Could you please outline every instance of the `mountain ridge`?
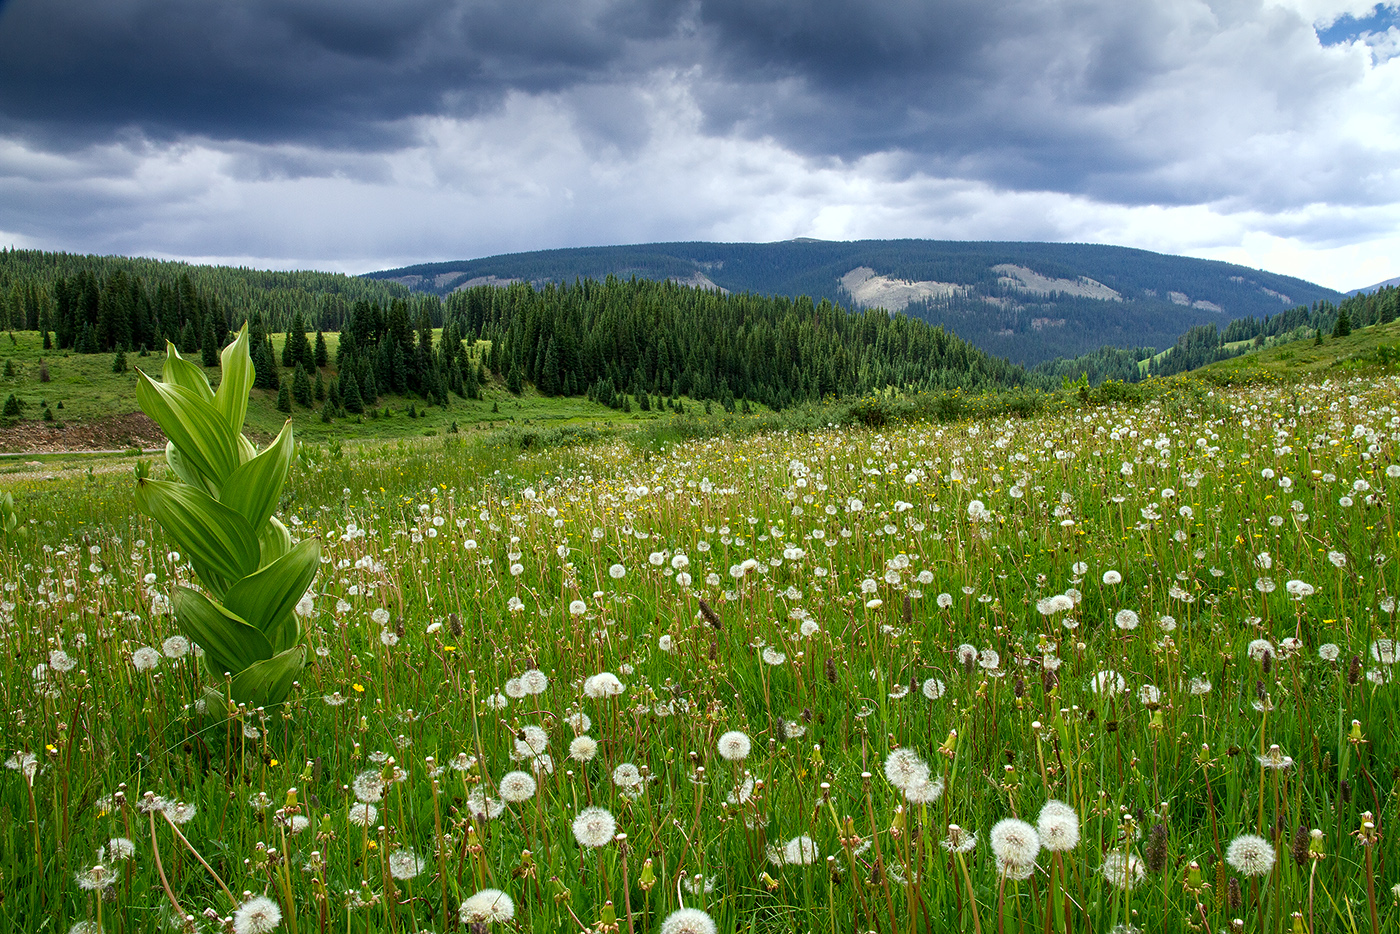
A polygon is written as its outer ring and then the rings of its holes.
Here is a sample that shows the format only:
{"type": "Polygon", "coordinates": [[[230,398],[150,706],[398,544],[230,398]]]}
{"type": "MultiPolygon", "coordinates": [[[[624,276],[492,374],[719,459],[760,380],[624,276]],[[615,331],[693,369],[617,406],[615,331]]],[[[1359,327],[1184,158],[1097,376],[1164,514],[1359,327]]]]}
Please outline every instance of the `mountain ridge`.
{"type": "Polygon", "coordinates": [[[1110,245],[1016,241],[867,240],[827,241],[802,238],[770,243],[725,243],[686,241],[531,251],[465,260],[418,264],[364,274],[364,278],[387,280],[443,296],[463,287],[523,280],[539,286],[585,278],[647,278],[731,292],[824,298],[847,307],[880,307],[943,325],[989,352],[1029,365],[1059,356],[1072,357],[1106,345],[1124,348],[1171,346],[1190,327],[1249,317],[1261,318],[1300,305],[1341,301],[1341,293],[1301,279],[1230,264],[1110,245]]]}

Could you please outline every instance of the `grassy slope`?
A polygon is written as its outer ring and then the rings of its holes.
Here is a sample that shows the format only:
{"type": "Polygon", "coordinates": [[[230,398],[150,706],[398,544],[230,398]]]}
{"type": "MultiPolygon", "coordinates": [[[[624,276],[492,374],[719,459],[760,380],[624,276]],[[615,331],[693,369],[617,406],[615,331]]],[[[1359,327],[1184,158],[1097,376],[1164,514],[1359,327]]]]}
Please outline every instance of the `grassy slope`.
{"type": "Polygon", "coordinates": [[[1400,320],[1387,324],[1358,328],[1345,338],[1325,337],[1320,346],[1310,338],[1271,346],[1201,368],[1197,372],[1210,376],[1285,378],[1317,373],[1333,368],[1350,371],[1374,366],[1376,349],[1385,346],[1400,350],[1400,320]]]}
{"type": "MultiPolygon", "coordinates": [[[[394,413],[388,418],[350,417],[323,424],[318,410],[294,406],[292,417],[299,438],[316,441],[406,437],[444,433],[455,421],[461,431],[520,424],[552,426],[617,422],[637,423],[664,416],[656,412],[621,413],[581,398],[542,397],[528,389],[519,397],[510,394],[499,381],[483,388],[483,400],[472,401],[453,396],[448,408],[426,407],[421,399],[382,395],[377,408],[394,413]],[[424,414],[412,420],[405,415],[411,403],[424,414]]],[[[36,331],[0,335],[0,374],[7,361],[13,361],[17,374],[11,379],[0,378],[0,402],[13,393],[24,405],[22,418],[39,419],[46,404],[52,407],[57,420],[71,424],[139,412],[135,397],[137,367],[158,378],[164,363],[164,354],[128,355],[128,373],[112,373],[113,354],[82,355],[42,350],[41,338],[36,331]],[[47,361],[51,382],[40,382],[39,361],[47,361]]],[[[247,434],[261,442],[275,436],[287,416],[276,409],[276,392],[254,390],[247,417],[247,434]]],[[[337,334],[326,334],[328,349],[333,362],[338,342],[337,334]]],[[[332,364],[321,372],[327,383],[337,372],[332,364]]],[[[205,369],[212,382],[217,384],[218,368],[205,369]]],[[[282,338],[274,334],[274,349],[280,355],[282,338]]],[[[281,369],[282,378],[290,380],[293,370],[281,369]]]]}

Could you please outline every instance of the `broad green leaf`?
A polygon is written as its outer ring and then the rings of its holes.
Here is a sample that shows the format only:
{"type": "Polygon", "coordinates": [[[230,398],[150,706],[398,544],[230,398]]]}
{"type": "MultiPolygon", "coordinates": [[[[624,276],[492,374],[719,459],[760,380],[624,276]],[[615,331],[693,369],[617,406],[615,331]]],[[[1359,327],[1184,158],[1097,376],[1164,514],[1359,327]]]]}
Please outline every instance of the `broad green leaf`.
{"type": "Polygon", "coordinates": [[[138,369],[137,398],[142,410],[154,420],[176,446],[188,465],[219,487],[239,463],[238,450],[234,435],[213,405],[184,387],[155,382],[138,369]]]}
{"type": "Polygon", "coordinates": [[[167,342],[167,355],[162,374],[163,382],[168,385],[178,385],[188,390],[205,401],[212,403],[215,396],[202,369],[181,356],[173,344],[167,342]]]}
{"type": "Polygon", "coordinates": [[[277,505],[291,464],[294,449],[292,424],[289,418],[276,440],[258,455],[237,467],[223,484],[221,502],[243,515],[253,529],[260,530],[277,505]]]}
{"type": "Polygon", "coordinates": [[[183,630],[204,649],[209,670],[217,679],[227,672],[237,674],[260,661],[270,658],[273,654],[272,647],[263,633],[225,608],[212,601],[197,591],[181,586],[175,591],[174,604],[176,616],[183,630]]]}
{"type": "Polygon", "coordinates": [[[262,528],[258,530],[258,538],[260,549],[260,566],[268,565],[285,555],[292,547],[290,534],[283,523],[273,515],[262,528]]]}
{"type": "Polygon", "coordinates": [[[184,482],[206,492],[212,492],[209,482],[199,473],[190,466],[180,454],[173,442],[167,441],[166,450],[166,457],[167,463],[175,474],[184,482]]]}
{"type": "Polygon", "coordinates": [[[211,591],[221,595],[229,585],[256,570],[258,566],[260,549],[257,537],[243,516],[194,487],[181,483],[144,479],[138,482],[135,499],[139,509],[159,522],[184,553],[192,560],[204,583],[211,591]]]}
{"type": "Polygon", "coordinates": [[[234,341],[224,348],[221,354],[222,375],[220,384],[214,394],[214,403],[233,434],[240,434],[244,423],[249,394],[254,378],[254,370],[249,350],[248,325],[245,321],[234,341]]]}
{"type": "Polygon", "coordinates": [[[282,557],[231,586],[224,596],[225,606],[265,634],[274,652],[280,652],[296,644],[299,638],[299,629],[295,616],[295,607],[314,579],[320,560],[320,542],[314,538],[300,543],[282,557]]]}
{"type": "Polygon", "coordinates": [[[271,707],[284,701],[304,664],[306,649],[302,646],[296,646],[267,659],[255,663],[236,675],[233,680],[231,694],[235,701],[247,704],[250,709],[271,707]]]}
{"type": "Polygon", "coordinates": [[[244,435],[240,433],[236,437],[239,450],[239,456],[240,464],[245,463],[254,457],[258,453],[254,444],[244,435]]]}

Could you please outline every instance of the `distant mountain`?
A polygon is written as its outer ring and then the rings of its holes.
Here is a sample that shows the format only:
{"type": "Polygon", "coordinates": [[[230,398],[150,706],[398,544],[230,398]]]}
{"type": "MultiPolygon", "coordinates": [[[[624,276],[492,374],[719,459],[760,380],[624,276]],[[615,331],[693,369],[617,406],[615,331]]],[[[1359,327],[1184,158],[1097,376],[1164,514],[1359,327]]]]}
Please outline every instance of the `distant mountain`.
{"type": "Polygon", "coordinates": [[[1190,327],[1264,316],[1322,300],[1338,302],[1342,294],[1303,280],[1225,263],[1104,245],[1030,242],[980,242],[901,240],[834,242],[805,239],[772,243],[664,243],[551,250],[418,265],[367,274],[367,278],[394,281],[417,291],[442,295],[480,285],[561,282],[610,276],[662,280],[731,292],[825,298],[849,307],[880,307],[943,325],[986,351],[1028,365],[1057,357],[1073,357],[1105,346],[1166,348],[1190,327]]]}
{"type": "Polygon", "coordinates": [[[1348,291],[1345,295],[1350,296],[1360,294],[1369,294],[1384,288],[1400,286],[1400,277],[1396,277],[1365,287],[1348,291]]]}

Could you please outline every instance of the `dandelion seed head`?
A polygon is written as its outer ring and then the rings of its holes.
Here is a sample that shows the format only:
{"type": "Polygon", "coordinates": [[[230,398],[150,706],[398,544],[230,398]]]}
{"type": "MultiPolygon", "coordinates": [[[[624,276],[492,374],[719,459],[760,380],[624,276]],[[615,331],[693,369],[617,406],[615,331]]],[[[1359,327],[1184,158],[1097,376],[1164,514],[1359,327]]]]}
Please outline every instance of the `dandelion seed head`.
{"type": "Polygon", "coordinates": [[[258,896],[245,901],[233,914],[233,934],[269,934],[278,927],[282,919],[282,911],[276,902],[264,896],[258,896]]]}
{"type": "Polygon", "coordinates": [[[515,916],[515,907],[511,898],[501,890],[488,888],[478,891],[463,902],[459,910],[459,920],[464,924],[482,923],[486,924],[510,921],[515,916]]]}
{"type": "Polygon", "coordinates": [[[1262,876],[1272,869],[1276,859],[1276,854],[1271,844],[1261,836],[1250,834],[1244,834],[1234,838],[1227,848],[1226,861],[1238,872],[1246,876],[1262,876]]]}
{"type": "Polygon", "coordinates": [[[395,879],[406,880],[412,879],[421,873],[426,865],[424,860],[419,857],[411,848],[402,848],[392,852],[388,858],[388,866],[391,874],[395,879]]]}
{"type": "Polygon", "coordinates": [[[884,765],[884,771],[887,778],[894,786],[903,790],[912,785],[927,782],[930,774],[930,767],[915,751],[907,747],[902,747],[892,751],[887,755],[884,765]]]}
{"type": "Polygon", "coordinates": [[[1044,848],[1053,852],[1062,852],[1070,850],[1079,844],[1080,830],[1078,816],[1074,809],[1064,802],[1050,798],[1042,808],[1038,817],[1037,830],[1041,843],[1044,848]]]}
{"type": "Polygon", "coordinates": [[[572,828],[575,839],[582,847],[593,848],[601,847],[613,841],[616,831],[616,820],[608,810],[600,807],[589,807],[580,812],[573,821],[572,828]]]}
{"type": "Polygon", "coordinates": [[[512,771],[503,776],[498,785],[498,792],[503,800],[509,803],[521,803],[533,797],[536,791],[537,783],[533,776],[523,771],[512,771]]]}
{"type": "Polygon", "coordinates": [[[1107,852],[1100,870],[1105,879],[1110,885],[1123,890],[1132,889],[1145,878],[1145,864],[1137,855],[1119,850],[1107,852]]]}
{"type": "Polygon", "coordinates": [[[597,741],[587,735],[579,735],[572,740],[569,747],[569,757],[576,761],[585,763],[592,760],[596,755],[598,748],[597,741]]]}
{"type": "Polygon", "coordinates": [[[808,835],[802,835],[789,840],[784,847],[784,863],[791,865],[809,865],[816,862],[819,857],[819,851],[814,841],[808,835]]]}
{"type": "Polygon", "coordinates": [[[1032,865],[1041,845],[1037,829],[1027,822],[1016,818],[1005,818],[994,825],[989,835],[989,843],[994,853],[1001,859],[1014,866],[1032,865]]]}
{"type": "Polygon", "coordinates": [[[725,760],[733,762],[741,761],[748,757],[751,751],[751,739],[744,733],[737,730],[731,730],[721,735],[718,742],[718,752],[725,760]]]}
{"type": "Polygon", "coordinates": [[[694,908],[683,908],[670,913],[662,923],[660,929],[660,934],[716,934],[717,928],[711,916],[702,910],[694,908]]]}

